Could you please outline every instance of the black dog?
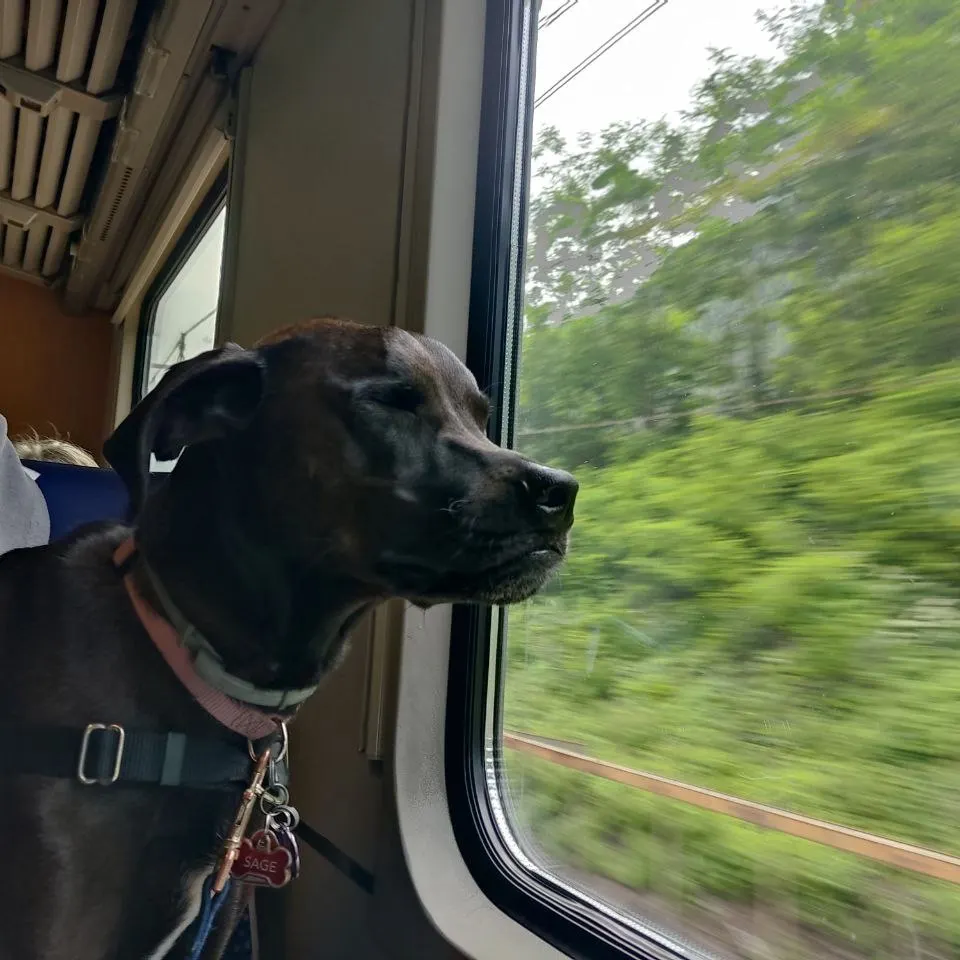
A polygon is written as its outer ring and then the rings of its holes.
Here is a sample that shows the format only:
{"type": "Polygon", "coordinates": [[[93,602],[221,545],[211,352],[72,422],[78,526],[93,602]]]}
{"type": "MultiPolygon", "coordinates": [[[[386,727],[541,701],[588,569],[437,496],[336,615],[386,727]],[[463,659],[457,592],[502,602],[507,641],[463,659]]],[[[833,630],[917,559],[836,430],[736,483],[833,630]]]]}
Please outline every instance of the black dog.
{"type": "Polygon", "coordinates": [[[108,440],[104,453],[129,487],[137,518],[133,528],[99,524],[51,546],[13,552],[0,559],[0,727],[4,732],[3,895],[0,899],[0,960],[127,960],[186,956],[190,946],[180,934],[198,912],[202,883],[214,867],[249,770],[246,742],[202,707],[162,656],[130,598],[208,641],[214,667],[204,675],[254,716],[285,715],[273,691],[308,691],[338,662],[348,629],[364,611],[387,597],[402,597],[423,606],[450,601],[511,603],[532,596],[564,557],[577,488],[574,478],[497,447],[484,436],[488,405],[466,368],[440,343],[394,330],[323,319],[280,332],[250,351],[230,345],[174,367],[108,440]],[[148,493],[150,454],[170,460],[183,450],[178,466],[159,488],[148,493]]]}

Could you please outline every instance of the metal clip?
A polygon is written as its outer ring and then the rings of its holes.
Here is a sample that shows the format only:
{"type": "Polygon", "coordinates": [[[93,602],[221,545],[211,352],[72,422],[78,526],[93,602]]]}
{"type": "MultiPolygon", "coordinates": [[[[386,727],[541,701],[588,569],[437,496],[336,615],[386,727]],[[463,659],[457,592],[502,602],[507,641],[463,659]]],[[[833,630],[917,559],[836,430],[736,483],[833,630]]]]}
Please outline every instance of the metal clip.
{"type": "Polygon", "coordinates": [[[220,893],[226,885],[246,832],[255,803],[263,791],[262,785],[271,751],[267,749],[259,757],[249,784],[244,791],[230,831],[224,844],[220,862],[211,890],[213,895],[220,893]]]}
{"type": "Polygon", "coordinates": [[[113,784],[119,780],[125,744],[125,732],[122,726],[115,724],[92,723],[87,725],[83,735],[77,769],[77,778],[81,784],[88,785],[98,784],[104,786],[113,784]],[[117,735],[116,753],[111,774],[106,777],[91,777],[86,774],[85,770],[91,735],[96,731],[111,732],[117,735]]]}
{"type": "Polygon", "coordinates": [[[223,890],[230,876],[233,865],[245,836],[256,801],[264,795],[264,783],[272,757],[276,762],[284,757],[288,748],[288,736],[286,724],[280,723],[283,737],[279,753],[273,758],[274,747],[269,747],[256,756],[252,742],[248,741],[248,749],[251,756],[256,762],[250,782],[244,791],[231,828],[224,845],[219,866],[211,890],[214,895],[223,890]]]}
{"type": "MultiPolygon", "coordinates": [[[[276,755],[272,757],[272,763],[279,763],[285,758],[288,752],[289,744],[289,737],[287,725],[286,721],[280,721],[278,725],[280,729],[282,738],[281,749],[276,755]]],[[[258,757],[253,742],[248,739],[248,751],[250,758],[257,761],[258,757]]]]}

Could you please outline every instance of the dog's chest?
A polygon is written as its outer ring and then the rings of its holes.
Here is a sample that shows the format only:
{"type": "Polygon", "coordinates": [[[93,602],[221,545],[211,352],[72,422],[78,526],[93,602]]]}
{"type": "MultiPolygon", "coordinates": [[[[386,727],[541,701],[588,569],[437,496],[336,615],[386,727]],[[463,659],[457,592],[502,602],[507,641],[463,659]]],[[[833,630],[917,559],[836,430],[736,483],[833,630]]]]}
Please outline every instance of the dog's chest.
{"type": "Polygon", "coordinates": [[[205,867],[188,873],[181,879],[181,902],[179,916],[176,916],[174,925],[161,942],[146,956],[143,960],[162,960],[182,936],[199,915],[204,881],[208,871],[205,867]]]}

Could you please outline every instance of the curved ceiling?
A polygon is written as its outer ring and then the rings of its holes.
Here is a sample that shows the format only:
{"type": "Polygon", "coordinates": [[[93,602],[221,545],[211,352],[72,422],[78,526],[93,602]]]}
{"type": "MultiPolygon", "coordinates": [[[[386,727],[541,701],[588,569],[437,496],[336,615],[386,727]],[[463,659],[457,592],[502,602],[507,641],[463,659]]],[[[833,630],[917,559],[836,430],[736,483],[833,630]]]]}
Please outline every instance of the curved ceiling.
{"type": "Polygon", "coordinates": [[[65,307],[77,313],[93,305],[110,310],[122,295],[131,260],[130,235],[145,233],[139,217],[164,209],[198,148],[215,126],[226,127],[224,107],[237,74],[259,43],[282,0],[0,0],[0,270],[36,283],[62,285],[65,307]]]}

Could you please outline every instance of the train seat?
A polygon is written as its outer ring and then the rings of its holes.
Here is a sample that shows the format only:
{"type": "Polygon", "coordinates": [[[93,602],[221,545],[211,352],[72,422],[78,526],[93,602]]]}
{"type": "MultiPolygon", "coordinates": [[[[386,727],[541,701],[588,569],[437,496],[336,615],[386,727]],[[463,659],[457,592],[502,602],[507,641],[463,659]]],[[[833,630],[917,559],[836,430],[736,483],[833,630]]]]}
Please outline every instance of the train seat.
{"type": "Polygon", "coordinates": [[[23,465],[37,475],[36,481],[45,499],[50,519],[50,541],[60,539],[85,523],[107,520],[123,521],[127,515],[129,501],[125,486],[115,471],[49,461],[23,460],[23,465]]]}

